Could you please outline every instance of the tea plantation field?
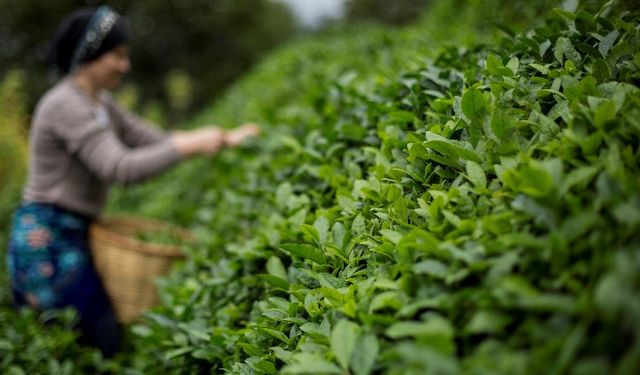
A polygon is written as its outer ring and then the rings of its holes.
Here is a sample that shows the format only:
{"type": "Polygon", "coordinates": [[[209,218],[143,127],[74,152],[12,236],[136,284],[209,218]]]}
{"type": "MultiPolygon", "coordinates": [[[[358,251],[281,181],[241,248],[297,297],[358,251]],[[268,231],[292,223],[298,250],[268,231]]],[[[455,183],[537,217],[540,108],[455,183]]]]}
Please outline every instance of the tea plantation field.
{"type": "Polygon", "coordinates": [[[419,40],[406,35],[372,31],[342,39],[324,39],[296,46],[268,61],[229,93],[204,119],[223,123],[249,119],[266,124],[265,134],[253,147],[177,171],[175,175],[139,193],[149,197],[139,208],[174,221],[194,222],[207,244],[191,249],[189,261],[163,283],[164,307],[149,315],[150,324],[133,327],[142,340],[141,350],[167,371],[207,371],[218,368],[237,373],[421,374],[426,373],[631,373],[640,363],[639,325],[640,217],[639,177],[639,34],[637,14],[602,8],[590,12],[566,6],[547,13],[544,20],[516,34],[436,48],[429,35],[419,40]]]}
{"type": "MultiPolygon", "coordinates": [[[[192,123],[235,124],[251,120],[263,124],[263,136],[240,150],[226,150],[213,160],[195,160],[150,183],[116,191],[108,212],[131,211],[189,226],[202,241],[187,249],[188,258],[160,283],[162,305],[145,315],[145,321],[131,326],[131,352],[119,362],[97,364],[121,373],[356,374],[632,374],[640,368],[640,68],[640,14],[624,3],[565,1],[560,5],[522,16],[531,26],[523,27],[508,19],[519,13],[491,1],[469,1],[453,15],[443,0],[417,25],[388,32],[373,26],[346,32],[340,29],[290,45],[269,58],[192,123]],[[482,21],[490,13],[503,16],[509,26],[499,31],[482,21]]],[[[78,371],[78,364],[66,363],[68,372],[78,371]]]]}

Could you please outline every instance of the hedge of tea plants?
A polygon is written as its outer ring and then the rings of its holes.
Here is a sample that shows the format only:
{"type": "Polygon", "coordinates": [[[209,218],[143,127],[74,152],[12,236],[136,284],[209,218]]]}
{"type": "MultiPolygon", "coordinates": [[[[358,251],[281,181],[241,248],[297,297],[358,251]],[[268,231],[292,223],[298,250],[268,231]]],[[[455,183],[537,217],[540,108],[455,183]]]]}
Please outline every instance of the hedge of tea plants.
{"type": "Polygon", "coordinates": [[[410,40],[373,32],[336,41],[329,38],[293,48],[264,64],[225,97],[203,120],[221,121],[256,120],[265,125],[265,135],[251,146],[182,168],[166,179],[119,198],[123,205],[143,196],[139,210],[175,221],[190,223],[204,241],[188,250],[190,258],[161,284],[163,306],[146,315],[146,323],[135,325],[141,369],[177,373],[301,374],[306,373],[345,374],[570,373],[574,374],[633,373],[640,365],[640,168],[640,30],[638,14],[607,3],[591,10],[568,0],[528,29],[464,46],[435,47],[427,38],[410,40]],[[343,57],[349,63],[326,63],[343,57]],[[421,47],[412,54],[408,44],[421,47]]]}
{"type": "Polygon", "coordinates": [[[453,13],[449,1],[434,1],[428,16],[418,25],[392,31],[371,27],[331,31],[313,39],[296,42],[274,54],[226,94],[212,109],[193,120],[193,124],[256,121],[264,125],[264,136],[241,150],[227,150],[212,160],[194,160],[162,178],[139,187],[116,190],[109,212],[135,212],[189,226],[202,241],[187,249],[188,256],[160,286],[162,305],[145,315],[145,320],[132,326],[125,353],[113,361],[103,361],[96,352],[75,345],[76,333],[70,332],[71,312],[40,314],[9,309],[4,279],[0,296],[0,370],[7,373],[146,373],[336,374],[633,373],[640,365],[640,291],[639,101],[640,38],[639,17],[630,2],[550,1],[544,16],[525,29],[515,22],[529,22],[534,14],[517,13],[519,1],[461,0],[453,13]],[[502,16],[501,37],[488,22],[502,16]]]}

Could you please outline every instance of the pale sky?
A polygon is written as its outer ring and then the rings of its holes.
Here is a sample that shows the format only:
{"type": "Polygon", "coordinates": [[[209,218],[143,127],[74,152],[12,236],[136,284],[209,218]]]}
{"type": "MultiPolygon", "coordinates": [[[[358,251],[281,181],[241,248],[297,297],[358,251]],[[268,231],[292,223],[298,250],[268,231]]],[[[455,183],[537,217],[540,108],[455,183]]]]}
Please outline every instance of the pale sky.
{"type": "Polygon", "coordinates": [[[290,5],[294,13],[298,18],[302,25],[311,27],[316,26],[325,18],[338,18],[343,14],[344,0],[278,0],[290,5]]]}

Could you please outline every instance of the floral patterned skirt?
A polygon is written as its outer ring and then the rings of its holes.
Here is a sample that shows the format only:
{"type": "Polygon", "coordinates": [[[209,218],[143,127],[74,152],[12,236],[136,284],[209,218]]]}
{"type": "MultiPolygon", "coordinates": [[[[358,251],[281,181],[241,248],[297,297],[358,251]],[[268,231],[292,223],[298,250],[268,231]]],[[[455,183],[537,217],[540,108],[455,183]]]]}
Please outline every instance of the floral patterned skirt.
{"type": "Polygon", "coordinates": [[[48,203],[23,203],[16,212],[12,223],[7,260],[15,305],[30,305],[40,311],[55,308],[74,307],[78,312],[80,317],[79,328],[89,337],[89,341],[98,342],[104,338],[94,336],[115,335],[109,341],[118,341],[117,332],[110,332],[117,326],[111,305],[93,265],[88,243],[88,229],[92,219],[48,203]]]}

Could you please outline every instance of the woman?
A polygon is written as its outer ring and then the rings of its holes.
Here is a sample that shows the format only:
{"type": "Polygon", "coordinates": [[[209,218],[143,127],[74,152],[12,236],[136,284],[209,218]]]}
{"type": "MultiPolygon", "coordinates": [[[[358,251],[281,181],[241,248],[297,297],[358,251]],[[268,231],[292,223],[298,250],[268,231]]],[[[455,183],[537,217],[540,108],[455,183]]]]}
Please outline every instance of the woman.
{"type": "Polygon", "coordinates": [[[120,340],[119,329],[112,309],[91,261],[87,236],[88,226],[100,213],[106,200],[109,187],[113,183],[127,184],[139,182],[156,175],[195,155],[214,155],[224,147],[238,145],[246,138],[258,134],[258,126],[249,124],[228,132],[212,125],[191,131],[166,134],[120,107],[108,92],[118,87],[124,74],[130,70],[128,36],[124,20],[107,5],[95,9],[82,9],[69,15],[59,27],[51,46],[50,62],[63,78],[40,99],[33,117],[30,138],[30,166],[22,203],[15,215],[9,242],[8,262],[14,298],[17,305],[30,305],[40,310],[73,306],[79,313],[79,327],[84,341],[99,347],[105,357],[111,357],[117,351],[120,340]]]}

